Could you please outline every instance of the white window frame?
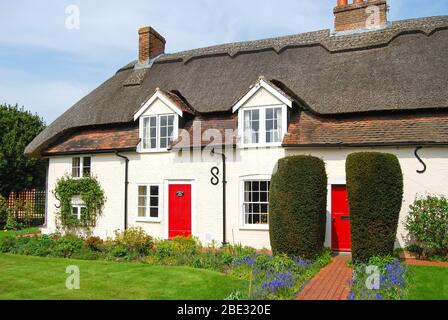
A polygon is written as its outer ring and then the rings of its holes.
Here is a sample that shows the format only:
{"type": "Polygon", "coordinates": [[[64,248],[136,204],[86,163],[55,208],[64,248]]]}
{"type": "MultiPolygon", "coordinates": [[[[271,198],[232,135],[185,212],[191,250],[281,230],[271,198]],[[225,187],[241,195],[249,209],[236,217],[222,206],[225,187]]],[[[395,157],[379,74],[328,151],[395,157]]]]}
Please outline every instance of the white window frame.
{"type": "Polygon", "coordinates": [[[136,222],[149,222],[160,223],[162,220],[162,201],[163,201],[162,197],[163,189],[161,184],[155,183],[138,183],[136,190],[136,200],[137,198],[136,205],[136,222]],[[151,187],[158,187],[158,217],[156,218],[150,216],[150,207],[151,209],[150,200],[150,191],[151,187]],[[147,187],[146,204],[146,217],[139,217],[138,211],[140,207],[139,202],[140,195],[139,194],[139,187],[147,187]]]}
{"type": "MultiPolygon", "coordinates": [[[[245,186],[245,182],[252,181],[266,181],[271,182],[271,175],[251,175],[247,176],[240,177],[240,198],[239,202],[240,210],[240,230],[250,230],[269,231],[269,224],[261,224],[257,225],[253,224],[246,224],[245,221],[244,198],[245,186]]],[[[269,211],[268,216],[269,218],[269,211]]]]}
{"type": "Polygon", "coordinates": [[[91,177],[92,175],[92,157],[90,156],[75,156],[71,158],[71,162],[70,166],[71,166],[70,176],[74,179],[80,179],[84,177],[91,177]],[[80,159],[79,172],[79,176],[77,177],[73,176],[73,161],[75,158],[79,158],[80,159]],[[84,158],[90,158],[90,173],[88,176],[84,176],[84,158]]]}
{"type": "Polygon", "coordinates": [[[168,113],[166,114],[158,114],[143,116],[139,117],[139,137],[141,141],[139,149],[139,152],[147,153],[162,152],[168,152],[169,150],[168,145],[165,149],[160,147],[160,134],[161,128],[160,124],[161,120],[161,117],[168,116],[174,116],[173,127],[174,125],[173,132],[173,141],[176,140],[179,134],[179,115],[172,113],[168,113]],[[144,126],[144,119],[153,118],[154,116],[156,119],[156,148],[144,148],[143,140],[144,126]]]}
{"type": "Polygon", "coordinates": [[[82,209],[86,209],[86,205],[78,204],[72,204],[72,210],[71,215],[74,216],[73,212],[73,208],[74,209],[76,208],[78,212],[77,215],[77,220],[80,221],[81,219],[81,213],[82,209]]]}
{"type": "Polygon", "coordinates": [[[243,107],[238,110],[238,132],[240,139],[239,143],[239,147],[245,148],[258,147],[277,147],[282,145],[283,138],[287,132],[288,118],[289,118],[288,107],[284,104],[278,104],[276,105],[270,105],[250,107],[243,107]],[[271,108],[281,108],[282,122],[281,138],[279,142],[274,142],[266,143],[266,110],[271,108]],[[260,125],[259,132],[259,143],[245,143],[244,122],[244,111],[248,110],[259,110],[260,125]]]}

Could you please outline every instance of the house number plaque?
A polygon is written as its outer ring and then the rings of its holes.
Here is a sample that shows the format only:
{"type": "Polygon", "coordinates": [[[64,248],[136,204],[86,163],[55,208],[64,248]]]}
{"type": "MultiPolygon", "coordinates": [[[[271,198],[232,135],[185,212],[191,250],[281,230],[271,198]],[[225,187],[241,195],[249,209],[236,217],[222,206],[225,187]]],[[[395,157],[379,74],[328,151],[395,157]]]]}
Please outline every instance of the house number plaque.
{"type": "Polygon", "coordinates": [[[183,197],[184,196],[184,192],[182,191],[177,191],[176,196],[179,197],[183,197]]]}

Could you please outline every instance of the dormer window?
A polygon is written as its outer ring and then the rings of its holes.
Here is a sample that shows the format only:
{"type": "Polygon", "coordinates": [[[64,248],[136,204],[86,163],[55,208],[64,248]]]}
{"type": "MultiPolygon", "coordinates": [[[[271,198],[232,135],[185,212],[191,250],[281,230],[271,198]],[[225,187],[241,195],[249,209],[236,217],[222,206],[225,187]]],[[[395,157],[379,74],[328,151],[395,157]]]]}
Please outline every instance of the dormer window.
{"type": "Polygon", "coordinates": [[[292,107],[292,100],[272,83],[260,78],[244,97],[240,99],[233,109],[235,113],[238,109],[240,146],[245,147],[280,146],[287,129],[288,121],[288,107],[292,107]]]}
{"type": "Polygon", "coordinates": [[[244,145],[267,144],[272,144],[281,143],[283,136],[283,119],[286,116],[283,116],[284,108],[280,107],[262,107],[258,108],[243,109],[243,118],[244,116],[243,125],[243,141],[244,145]]]}
{"type": "Polygon", "coordinates": [[[141,118],[142,124],[142,150],[166,150],[169,146],[174,140],[175,135],[176,119],[176,115],[156,115],[152,116],[146,116],[141,118]]]}
{"type": "Polygon", "coordinates": [[[140,121],[140,136],[141,142],[138,148],[139,152],[161,152],[168,151],[174,140],[177,139],[179,132],[179,119],[184,116],[184,113],[188,113],[193,114],[193,110],[178,96],[174,93],[157,89],[153,96],[144,103],[138,112],[134,115],[134,119],[140,121]]]}

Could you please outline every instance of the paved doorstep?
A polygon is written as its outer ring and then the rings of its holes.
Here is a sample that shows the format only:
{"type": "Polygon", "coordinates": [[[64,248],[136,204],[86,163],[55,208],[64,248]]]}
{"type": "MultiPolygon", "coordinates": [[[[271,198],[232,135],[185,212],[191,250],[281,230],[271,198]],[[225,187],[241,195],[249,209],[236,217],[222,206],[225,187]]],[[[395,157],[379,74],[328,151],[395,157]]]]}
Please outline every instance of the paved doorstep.
{"type": "Polygon", "coordinates": [[[349,256],[336,256],[329,265],[323,268],[306,286],[299,295],[297,299],[300,300],[346,300],[350,292],[350,282],[352,274],[352,270],[347,264],[350,258],[349,256]]]}

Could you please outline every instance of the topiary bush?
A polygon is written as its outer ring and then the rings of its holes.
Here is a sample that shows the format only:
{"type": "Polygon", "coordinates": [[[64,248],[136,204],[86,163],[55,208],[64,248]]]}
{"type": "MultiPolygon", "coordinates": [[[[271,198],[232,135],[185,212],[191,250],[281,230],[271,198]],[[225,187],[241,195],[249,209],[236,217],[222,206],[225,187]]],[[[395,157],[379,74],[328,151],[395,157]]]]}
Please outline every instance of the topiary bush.
{"type": "Polygon", "coordinates": [[[416,251],[421,248],[421,252],[417,252],[429,257],[435,255],[440,255],[444,256],[448,255],[448,199],[445,197],[440,197],[428,195],[428,196],[416,199],[414,203],[410,206],[410,210],[405,223],[405,227],[415,244],[409,247],[412,251],[412,247],[416,248],[416,251]]]}
{"type": "Polygon", "coordinates": [[[270,236],[272,249],[275,254],[284,254],[311,259],[315,258],[323,249],[325,233],[327,194],[327,176],[323,160],[310,156],[291,156],[279,160],[277,172],[272,176],[270,194],[270,236]]]}
{"type": "Polygon", "coordinates": [[[391,154],[373,152],[351,153],[346,160],[346,169],[348,193],[351,216],[352,255],[355,262],[367,262],[371,257],[392,255],[395,242],[403,195],[403,177],[401,167],[397,157],[391,154]]]}

